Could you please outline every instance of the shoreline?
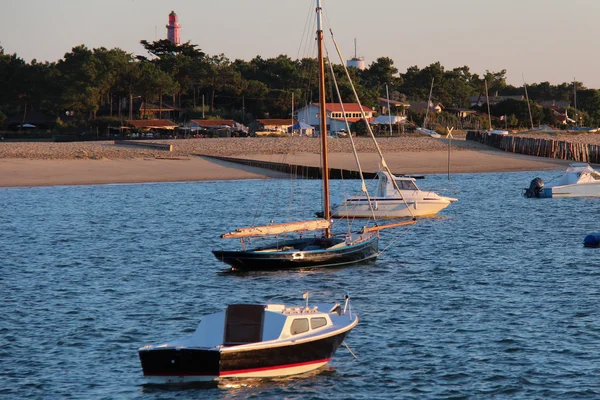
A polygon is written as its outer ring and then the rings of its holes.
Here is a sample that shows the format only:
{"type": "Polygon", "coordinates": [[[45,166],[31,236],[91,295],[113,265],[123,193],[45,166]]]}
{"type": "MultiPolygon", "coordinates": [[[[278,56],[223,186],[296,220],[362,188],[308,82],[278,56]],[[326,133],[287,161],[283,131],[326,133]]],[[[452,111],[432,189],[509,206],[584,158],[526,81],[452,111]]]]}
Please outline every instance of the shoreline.
{"type": "MultiPolygon", "coordinates": [[[[288,178],[289,175],[271,170],[218,160],[210,157],[218,156],[311,166],[320,166],[319,141],[315,138],[246,138],[184,139],[152,142],[173,144],[173,153],[128,145],[117,145],[112,142],[0,142],[0,187],[17,187],[135,183],[206,181],[249,179],[269,179],[288,178]]],[[[450,174],[468,173],[505,172],[563,169],[572,161],[537,157],[505,152],[459,137],[452,140],[450,158],[450,174]]],[[[393,173],[410,175],[443,174],[448,173],[448,160],[447,141],[443,139],[434,139],[420,136],[386,137],[377,139],[387,163],[393,173]]],[[[357,170],[349,140],[333,139],[330,143],[330,168],[357,170]]],[[[363,171],[372,172],[380,168],[379,157],[371,140],[366,138],[357,138],[356,143],[363,171]]]]}
{"type": "MultiPolygon", "coordinates": [[[[50,160],[0,159],[0,187],[23,187],[112,184],[207,181],[250,179],[287,179],[290,175],[271,170],[243,165],[199,156],[191,156],[184,158],[162,158],[79,160],[50,160]]],[[[451,153],[451,166],[450,170],[451,174],[469,173],[508,172],[563,169],[568,165],[569,161],[542,158],[495,151],[463,151],[451,153]]],[[[448,172],[446,152],[434,152],[404,153],[392,153],[385,155],[388,165],[394,174],[444,174],[448,172]]],[[[320,155],[313,153],[300,153],[289,155],[247,155],[239,158],[313,166],[320,166],[320,155]]],[[[330,155],[330,167],[335,168],[356,170],[353,154],[334,154],[330,155]]],[[[360,156],[363,170],[371,172],[379,168],[377,154],[372,153],[360,156]]]]}

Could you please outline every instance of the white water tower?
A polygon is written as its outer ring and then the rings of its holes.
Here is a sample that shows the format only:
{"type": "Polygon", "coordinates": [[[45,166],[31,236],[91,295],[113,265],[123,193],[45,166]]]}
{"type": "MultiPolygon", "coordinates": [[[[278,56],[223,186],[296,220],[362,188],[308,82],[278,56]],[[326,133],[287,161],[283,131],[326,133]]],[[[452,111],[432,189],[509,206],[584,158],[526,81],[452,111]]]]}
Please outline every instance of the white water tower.
{"type": "Polygon", "coordinates": [[[358,58],[356,49],[357,47],[356,43],[356,39],[354,40],[355,48],[355,53],[354,57],[349,60],[347,60],[347,66],[356,68],[362,71],[363,70],[365,69],[365,64],[364,57],[359,57],[358,58]]]}

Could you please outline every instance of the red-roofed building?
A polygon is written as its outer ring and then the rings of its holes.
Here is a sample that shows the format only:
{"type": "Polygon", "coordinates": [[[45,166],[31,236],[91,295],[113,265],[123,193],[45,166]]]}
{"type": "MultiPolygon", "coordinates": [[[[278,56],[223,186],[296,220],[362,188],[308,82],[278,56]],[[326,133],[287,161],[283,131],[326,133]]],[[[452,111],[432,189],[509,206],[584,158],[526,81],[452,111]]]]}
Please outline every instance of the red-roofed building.
{"type": "MultiPolygon", "coordinates": [[[[360,107],[358,103],[343,103],[343,112],[341,103],[326,103],[325,106],[327,114],[327,129],[331,132],[339,131],[346,128],[344,113],[349,123],[353,123],[362,119],[360,107]]],[[[313,103],[305,107],[301,108],[295,113],[298,121],[313,126],[318,130],[320,123],[320,108],[318,103],[313,103]]],[[[369,122],[374,118],[374,110],[364,105],[363,109],[369,122]]]]}

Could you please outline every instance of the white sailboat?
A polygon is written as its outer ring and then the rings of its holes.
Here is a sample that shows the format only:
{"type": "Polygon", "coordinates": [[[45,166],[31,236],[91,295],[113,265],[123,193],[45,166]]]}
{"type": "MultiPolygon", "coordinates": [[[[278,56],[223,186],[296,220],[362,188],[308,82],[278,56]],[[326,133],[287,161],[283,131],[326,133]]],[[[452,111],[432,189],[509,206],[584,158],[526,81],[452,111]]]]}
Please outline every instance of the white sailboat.
{"type": "Polygon", "coordinates": [[[416,131],[424,135],[426,135],[435,138],[441,138],[441,135],[434,131],[435,130],[428,129],[426,128],[429,114],[430,107],[432,104],[431,99],[432,95],[432,91],[434,82],[434,78],[432,78],[432,79],[428,101],[427,106],[426,113],[422,127],[418,127],[417,126],[416,131]]]}
{"type": "Polygon", "coordinates": [[[487,82],[487,80],[484,80],[485,89],[486,95],[486,99],[488,111],[488,115],[489,129],[485,132],[489,134],[498,135],[507,135],[509,134],[508,130],[496,130],[492,129],[491,116],[489,100],[487,82]]]}

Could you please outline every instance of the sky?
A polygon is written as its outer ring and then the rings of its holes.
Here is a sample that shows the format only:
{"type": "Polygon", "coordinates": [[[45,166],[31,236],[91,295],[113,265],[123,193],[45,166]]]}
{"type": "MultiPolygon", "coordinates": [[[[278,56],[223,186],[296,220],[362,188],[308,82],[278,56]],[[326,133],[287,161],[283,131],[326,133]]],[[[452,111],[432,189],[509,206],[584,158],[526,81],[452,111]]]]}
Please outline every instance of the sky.
{"type": "MultiPolygon", "coordinates": [[[[518,86],[546,81],[555,84],[577,80],[589,88],[600,88],[600,42],[597,26],[600,22],[600,0],[355,0],[322,0],[327,28],[332,28],[345,60],[355,55],[354,39],[357,39],[357,55],[364,57],[367,66],[380,57],[390,57],[401,73],[411,66],[422,68],[439,60],[446,70],[467,65],[473,73],[481,74],[507,69],[507,83],[518,86]]],[[[58,61],[74,46],[117,48],[136,54],[146,54],[139,41],[165,39],[169,13],[174,10],[180,19],[182,42],[189,41],[210,55],[223,54],[231,60],[275,57],[283,53],[294,59],[308,55],[303,49],[307,28],[314,17],[314,0],[4,0],[0,0],[0,44],[6,53],[15,53],[26,61],[58,61]]]]}

